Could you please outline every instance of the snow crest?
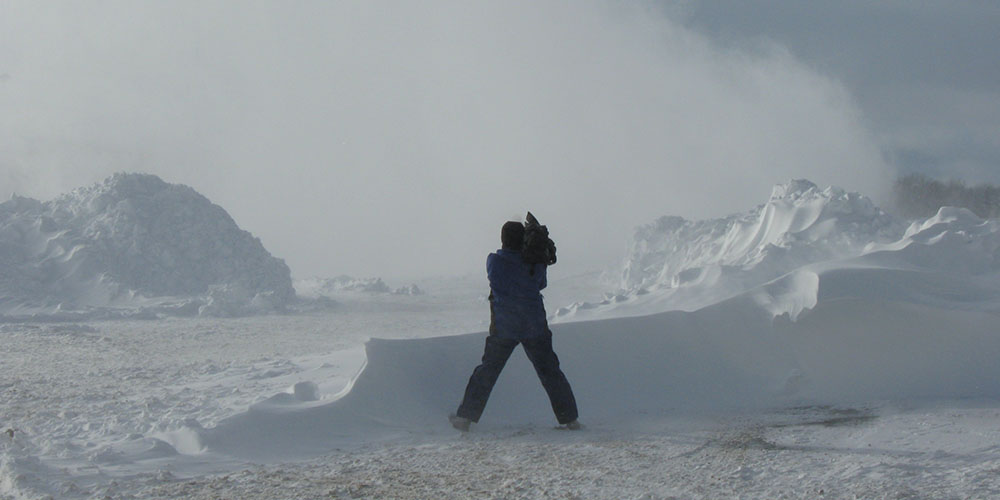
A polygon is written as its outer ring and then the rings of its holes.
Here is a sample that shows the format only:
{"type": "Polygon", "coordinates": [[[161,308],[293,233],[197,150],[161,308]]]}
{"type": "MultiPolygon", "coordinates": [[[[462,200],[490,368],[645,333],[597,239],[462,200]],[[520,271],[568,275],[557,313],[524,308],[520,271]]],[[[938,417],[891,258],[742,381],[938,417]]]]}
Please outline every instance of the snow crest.
{"type": "Polygon", "coordinates": [[[912,223],[900,239],[890,244],[872,245],[868,250],[868,260],[883,260],[890,256],[906,265],[921,269],[935,270],[961,276],[977,276],[1000,271],[1000,221],[980,218],[965,208],[942,207],[937,214],[926,220],[912,223]]]}
{"type": "Polygon", "coordinates": [[[556,316],[576,316],[584,311],[597,309],[603,312],[622,305],[632,313],[653,313],[671,309],[694,310],[742,293],[781,277],[806,265],[863,255],[872,244],[885,244],[896,241],[904,234],[905,223],[880,209],[871,199],[861,194],[834,187],[822,189],[808,180],[793,180],[775,186],[767,202],[747,212],[714,219],[692,221],[676,216],[665,216],[636,229],[621,273],[620,290],[608,296],[602,304],[578,303],[558,311],[556,316]],[[648,307],[636,307],[635,302],[643,303],[648,307]]]}
{"type": "Polygon", "coordinates": [[[893,241],[900,236],[904,227],[901,222],[881,210],[868,197],[834,187],[821,190],[814,184],[804,179],[775,186],[768,202],[748,212],[723,218],[700,221],[689,221],[679,217],[662,217],[652,224],[640,227],[633,238],[622,275],[622,287],[626,289],[681,286],[711,269],[725,274],[750,273],[753,281],[773,279],[803,264],[861,254],[868,243],[893,241]]]}
{"type": "Polygon", "coordinates": [[[16,196],[0,205],[0,314],[8,318],[70,318],[146,314],[153,312],[233,316],[253,312],[281,309],[295,297],[289,269],[282,260],[271,256],[256,237],[240,229],[225,210],[187,186],[170,184],[153,175],[119,173],[93,186],[81,188],[47,202],[16,196]]]}

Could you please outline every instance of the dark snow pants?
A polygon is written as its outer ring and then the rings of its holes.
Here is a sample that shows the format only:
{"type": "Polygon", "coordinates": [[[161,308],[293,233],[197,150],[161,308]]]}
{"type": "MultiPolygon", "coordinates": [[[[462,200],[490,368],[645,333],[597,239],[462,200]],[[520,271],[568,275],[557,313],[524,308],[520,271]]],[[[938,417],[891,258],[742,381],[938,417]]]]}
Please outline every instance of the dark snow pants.
{"type": "Polygon", "coordinates": [[[559,366],[559,360],[553,350],[551,331],[544,335],[519,341],[511,339],[502,338],[492,334],[487,337],[482,362],[474,371],[468,383],[463,400],[456,414],[475,422],[479,421],[491,392],[502,370],[514,349],[519,343],[523,345],[524,349],[549,397],[553,410],[559,423],[566,424],[579,418],[575,399],[569,383],[559,366]]]}

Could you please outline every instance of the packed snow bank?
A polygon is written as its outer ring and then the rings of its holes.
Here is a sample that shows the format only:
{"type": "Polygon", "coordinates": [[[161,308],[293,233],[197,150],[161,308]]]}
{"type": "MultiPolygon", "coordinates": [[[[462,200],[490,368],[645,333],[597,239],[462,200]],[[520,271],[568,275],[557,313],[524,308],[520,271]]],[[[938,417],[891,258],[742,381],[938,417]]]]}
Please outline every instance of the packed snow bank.
{"type": "Polygon", "coordinates": [[[289,269],[282,260],[270,256],[256,237],[240,229],[225,210],[187,186],[168,184],[155,176],[140,174],[117,174],[96,185],[82,188],[46,202],[16,196],[0,205],[0,314],[7,319],[82,318],[164,312],[176,314],[236,315],[283,308],[294,296],[289,269]]]}
{"type": "MultiPolygon", "coordinates": [[[[674,311],[655,315],[553,325],[555,347],[576,393],[584,422],[612,422],[619,425],[651,415],[711,409],[777,407],[904,398],[1000,396],[1000,335],[996,334],[994,312],[935,306],[955,301],[960,282],[940,281],[936,275],[917,271],[856,268],[813,274],[795,274],[696,312],[674,311]],[[899,283],[876,294],[869,293],[870,282],[899,283]],[[796,322],[779,311],[783,308],[800,308],[796,322]],[[817,301],[802,308],[801,297],[817,301]]],[[[409,435],[452,432],[444,417],[458,405],[468,378],[481,355],[485,333],[410,340],[371,340],[367,345],[367,365],[341,398],[305,402],[286,394],[266,400],[210,429],[195,429],[201,448],[250,460],[270,461],[312,456],[352,442],[369,442],[409,435]]],[[[547,398],[525,356],[518,349],[501,376],[479,427],[488,429],[510,425],[555,426],[547,398]]],[[[991,287],[992,297],[1000,297],[1000,286],[991,287]]]]}

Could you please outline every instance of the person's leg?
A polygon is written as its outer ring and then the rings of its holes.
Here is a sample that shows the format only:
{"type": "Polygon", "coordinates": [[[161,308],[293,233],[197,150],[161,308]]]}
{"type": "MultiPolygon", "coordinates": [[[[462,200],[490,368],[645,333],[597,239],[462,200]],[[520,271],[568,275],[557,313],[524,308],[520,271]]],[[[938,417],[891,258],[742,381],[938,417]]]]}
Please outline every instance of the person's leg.
{"type": "Polygon", "coordinates": [[[499,375],[517,344],[517,340],[504,339],[490,334],[486,340],[482,363],[474,371],[468,383],[463,400],[457,411],[456,415],[477,423],[486,405],[487,401],[499,375]]]}
{"type": "Polygon", "coordinates": [[[553,350],[551,331],[537,338],[523,340],[522,344],[529,359],[532,363],[540,380],[548,395],[554,412],[559,423],[565,425],[578,419],[578,412],[576,401],[569,383],[559,366],[559,360],[553,350]]]}

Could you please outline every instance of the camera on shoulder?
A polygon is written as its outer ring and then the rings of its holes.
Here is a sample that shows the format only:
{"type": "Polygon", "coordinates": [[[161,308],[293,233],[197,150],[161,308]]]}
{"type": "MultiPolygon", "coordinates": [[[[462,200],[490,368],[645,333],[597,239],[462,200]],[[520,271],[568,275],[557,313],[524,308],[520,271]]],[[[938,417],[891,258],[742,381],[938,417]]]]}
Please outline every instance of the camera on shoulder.
{"type": "Polygon", "coordinates": [[[556,247],[553,240],[549,236],[547,226],[541,225],[535,216],[529,211],[526,216],[524,239],[522,251],[522,257],[525,262],[529,264],[543,264],[549,266],[555,264],[557,260],[556,255],[556,247]]]}

